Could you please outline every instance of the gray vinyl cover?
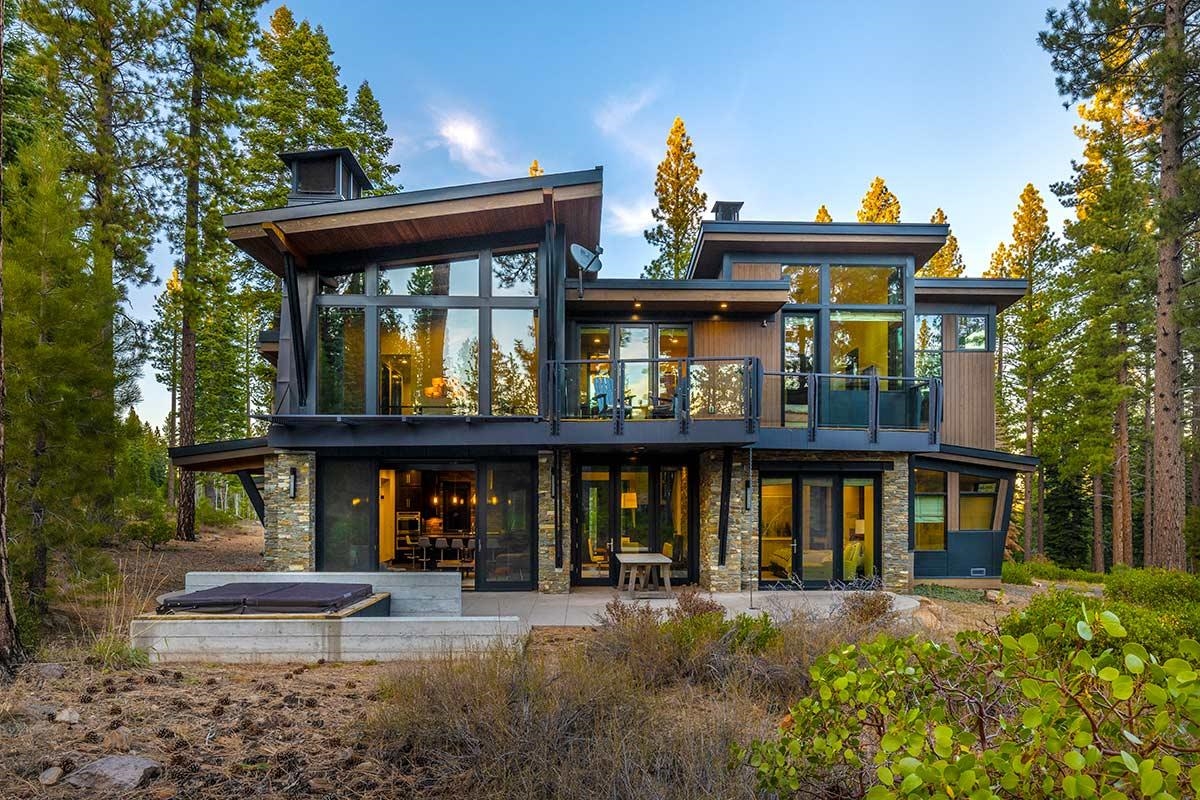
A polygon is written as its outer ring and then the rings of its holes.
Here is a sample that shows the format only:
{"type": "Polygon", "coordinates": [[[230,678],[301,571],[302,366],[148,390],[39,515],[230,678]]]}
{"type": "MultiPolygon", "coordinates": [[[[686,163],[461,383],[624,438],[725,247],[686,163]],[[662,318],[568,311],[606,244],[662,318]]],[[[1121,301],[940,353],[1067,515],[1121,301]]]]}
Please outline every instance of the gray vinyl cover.
{"type": "Polygon", "coordinates": [[[369,584],[358,584],[311,582],[272,583],[245,582],[227,584],[165,598],[156,609],[159,614],[182,612],[223,614],[284,613],[330,613],[371,596],[373,587],[369,584]]]}

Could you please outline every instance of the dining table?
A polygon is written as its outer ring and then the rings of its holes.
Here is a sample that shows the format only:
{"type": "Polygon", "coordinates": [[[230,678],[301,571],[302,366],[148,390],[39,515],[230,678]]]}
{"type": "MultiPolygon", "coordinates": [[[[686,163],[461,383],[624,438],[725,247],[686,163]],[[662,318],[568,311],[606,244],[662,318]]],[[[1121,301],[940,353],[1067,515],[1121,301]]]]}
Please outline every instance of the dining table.
{"type": "Polygon", "coordinates": [[[671,558],[663,554],[644,552],[618,552],[614,554],[619,566],[617,589],[635,597],[673,597],[670,579],[671,558]]]}

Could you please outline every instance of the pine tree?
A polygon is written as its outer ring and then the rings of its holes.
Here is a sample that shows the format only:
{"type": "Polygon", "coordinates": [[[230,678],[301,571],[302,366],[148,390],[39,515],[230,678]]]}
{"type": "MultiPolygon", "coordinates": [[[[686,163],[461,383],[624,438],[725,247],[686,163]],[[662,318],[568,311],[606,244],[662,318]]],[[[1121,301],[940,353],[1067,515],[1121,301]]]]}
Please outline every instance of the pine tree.
{"type": "Polygon", "coordinates": [[[827,205],[822,204],[816,213],[815,219],[814,221],[818,223],[831,223],[833,219],[826,206],[827,205]]]}
{"type": "MultiPolygon", "coordinates": [[[[239,124],[251,84],[251,50],[255,29],[254,16],[262,0],[176,0],[170,31],[172,67],[169,85],[173,107],[182,126],[167,133],[177,158],[174,167],[177,183],[182,186],[183,204],[173,221],[172,238],[180,254],[180,370],[179,443],[185,447],[196,442],[197,362],[196,312],[202,303],[229,304],[226,283],[213,273],[229,274],[233,254],[225,240],[219,213],[234,190],[231,131],[239,124]]],[[[177,507],[177,537],[187,540],[195,539],[194,472],[182,472],[177,507]]],[[[220,339],[207,342],[206,353],[219,347],[220,339]]]]}
{"type": "Polygon", "coordinates": [[[1192,89],[1200,83],[1200,39],[1187,31],[1200,25],[1200,3],[1183,0],[1151,0],[1133,4],[1122,0],[1070,0],[1064,10],[1053,10],[1047,14],[1048,29],[1039,34],[1039,42],[1050,55],[1060,93],[1074,100],[1095,96],[1103,90],[1129,89],[1134,107],[1157,129],[1157,140],[1147,144],[1144,155],[1156,166],[1157,269],[1155,299],[1153,495],[1154,499],[1152,548],[1146,560],[1154,565],[1178,569],[1187,567],[1183,529],[1185,510],[1185,472],[1183,452],[1182,329],[1180,315],[1184,244],[1200,220],[1200,186],[1195,177],[1195,165],[1200,157],[1200,96],[1192,89]]]}
{"type": "Polygon", "coordinates": [[[388,134],[388,129],[383,117],[382,107],[376,98],[368,82],[363,81],[359,86],[348,112],[349,129],[357,136],[353,150],[364,172],[374,185],[369,194],[395,194],[403,188],[392,181],[401,166],[388,162],[394,141],[388,134]]]}
{"type": "Polygon", "coordinates": [[[658,165],[655,184],[657,205],[651,213],[656,224],[644,233],[647,242],[657,247],[661,253],[643,270],[642,277],[654,279],[681,279],[685,274],[693,245],[699,231],[701,219],[707,205],[707,195],[699,190],[698,183],[702,170],[697,166],[692,141],[681,118],[676,116],[667,138],[667,150],[663,161],[658,165]]]}
{"type": "Polygon", "coordinates": [[[900,201],[889,189],[881,177],[875,177],[863,198],[861,207],[857,214],[857,220],[861,223],[896,223],[900,221],[901,207],[900,201]]]}
{"type": "MultiPolygon", "coordinates": [[[[8,474],[6,456],[6,418],[7,414],[6,367],[4,340],[4,257],[3,238],[0,236],[0,681],[10,678],[23,654],[17,622],[9,559],[8,506],[8,474]]],[[[8,160],[6,130],[10,97],[8,89],[9,69],[9,51],[5,48],[8,11],[4,0],[0,0],[0,63],[3,67],[0,77],[0,233],[4,232],[4,165],[8,160]]]]}
{"type": "Polygon", "coordinates": [[[528,173],[529,177],[537,177],[544,174],[544,170],[537,159],[534,159],[529,166],[528,173]]]}
{"type": "MultiPolygon", "coordinates": [[[[170,396],[170,406],[167,418],[167,446],[172,447],[177,445],[177,431],[180,372],[181,298],[182,286],[176,268],[155,300],[155,314],[149,330],[148,349],[148,361],[153,370],[156,381],[167,388],[170,396]]],[[[166,498],[168,506],[174,507],[176,500],[176,468],[170,464],[168,471],[166,498]]]]}
{"type": "Polygon", "coordinates": [[[298,23],[288,6],[281,5],[273,14],[259,44],[260,69],[254,77],[254,92],[246,114],[248,121],[245,137],[247,182],[251,205],[276,208],[285,204],[289,180],[277,153],[302,149],[346,146],[353,147],[359,143],[347,123],[348,90],[339,80],[339,69],[333,60],[333,49],[323,29],[305,20],[298,23]]]}
{"type": "MultiPolygon", "coordinates": [[[[917,273],[919,277],[961,277],[965,268],[957,239],[952,232],[947,235],[946,243],[927,262],[917,273]]],[[[948,224],[948,220],[943,210],[939,207],[932,216],[930,222],[936,224],[948,224]]]]}
{"type": "Polygon", "coordinates": [[[19,153],[16,163],[6,172],[5,277],[12,302],[5,319],[9,420],[6,463],[11,478],[10,519],[14,583],[22,589],[17,604],[37,616],[47,610],[52,557],[69,560],[78,570],[96,562],[86,557],[112,525],[103,501],[112,490],[109,468],[115,450],[111,407],[95,401],[112,391],[113,374],[103,356],[109,346],[106,333],[114,290],[109,278],[88,268],[89,253],[77,242],[85,223],[80,212],[86,185],[81,179],[67,175],[72,154],[65,142],[48,129],[19,153]]]}

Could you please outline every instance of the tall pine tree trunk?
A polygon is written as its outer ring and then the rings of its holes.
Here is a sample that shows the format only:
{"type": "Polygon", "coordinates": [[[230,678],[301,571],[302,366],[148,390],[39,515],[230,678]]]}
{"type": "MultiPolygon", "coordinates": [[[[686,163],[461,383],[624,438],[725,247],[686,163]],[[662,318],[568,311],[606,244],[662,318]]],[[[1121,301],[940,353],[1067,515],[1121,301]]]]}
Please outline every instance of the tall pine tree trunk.
{"type": "MultiPolygon", "coordinates": [[[[3,241],[0,236],[0,680],[11,675],[22,654],[16,621],[8,553],[6,441],[6,380],[3,327],[4,314],[3,241]]],[[[0,110],[4,107],[3,81],[4,77],[3,62],[6,9],[4,0],[0,0],[0,110]]],[[[3,231],[3,169],[0,161],[0,231],[3,231]]],[[[0,113],[0,153],[3,153],[3,115],[0,113]]]]}
{"type": "Polygon", "coordinates": [[[1129,407],[1124,388],[1128,382],[1128,369],[1124,354],[1126,348],[1124,334],[1126,325],[1118,322],[1118,339],[1122,354],[1117,376],[1118,391],[1120,396],[1114,417],[1115,439],[1114,443],[1112,547],[1113,564],[1133,565],[1132,539],[1132,491],[1130,467],[1129,407]]]}
{"type": "MultiPolygon", "coordinates": [[[[196,300],[195,273],[199,266],[199,241],[201,117],[203,108],[201,57],[196,51],[199,46],[207,12],[205,0],[195,0],[194,28],[189,43],[189,57],[191,82],[188,112],[188,132],[185,147],[185,172],[184,247],[180,293],[182,309],[180,443],[184,446],[195,444],[196,364],[196,349],[195,332],[191,326],[192,308],[196,300]]],[[[177,537],[187,540],[195,540],[195,520],[196,510],[195,473],[185,469],[181,474],[180,493],[177,514],[177,537]]]]}
{"type": "MultiPolygon", "coordinates": [[[[115,268],[116,248],[113,220],[116,216],[113,166],[117,161],[117,139],[115,131],[116,69],[113,59],[116,21],[109,15],[98,15],[98,36],[102,44],[103,59],[97,68],[96,117],[98,121],[95,152],[96,172],[91,176],[94,196],[91,224],[93,270],[101,286],[110,289],[116,286],[115,268]]],[[[116,429],[116,388],[117,368],[115,324],[119,300],[114,300],[104,330],[106,367],[109,383],[99,401],[107,404],[109,413],[103,416],[109,447],[105,469],[108,478],[100,516],[116,529],[115,486],[115,441],[112,437],[116,429]]]]}
{"type": "MultiPolygon", "coordinates": [[[[178,336],[172,329],[172,345],[170,375],[171,384],[170,389],[170,414],[168,420],[168,447],[175,447],[177,443],[176,433],[178,414],[178,357],[177,348],[178,336]]],[[[168,460],[168,471],[166,487],[166,498],[168,506],[172,508],[176,507],[176,497],[178,473],[176,467],[168,460]]]]}
{"type": "Polygon", "coordinates": [[[1182,194],[1180,175],[1182,167],[1184,142],[1182,97],[1185,69],[1180,65],[1186,44],[1185,37],[1184,0],[1164,0],[1164,52],[1173,63],[1164,70],[1162,81],[1161,157],[1159,183],[1159,211],[1163,235],[1158,244],[1158,264],[1156,306],[1155,388],[1152,543],[1150,563],[1172,569],[1185,569],[1187,564],[1183,528],[1185,514],[1181,366],[1181,328],[1177,314],[1182,273],[1182,236],[1179,222],[1169,219],[1182,194]]]}
{"type": "MultiPolygon", "coordinates": [[[[1027,559],[1033,551],[1034,544],[1033,537],[1033,528],[1035,503],[1033,486],[1034,480],[1034,472],[1026,472],[1025,476],[1024,521],[1024,545],[1027,559]]],[[[1027,380],[1026,384],[1025,405],[1025,455],[1031,456],[1033,452],[1032,384],[1031,380],[1027,380]]]]}
{"type": "Polygon", "coordinates": [[[1104,552],[1103,507],[1103,479],[1100,471],[1095,471],[1092,480],[1093,543],[1092,552],[1092,571],[1100,573],[1104,572],[1105,566],[1104,552]]]}
{"type": "Polygon", "coordinates": [[[1043,465],[1039,465],[1038,472],[1037,515],[1037,542],[1038,552],[1043,555],[1045,554],[1045,523],[1044,511],[1045,489],[1045,474],[1043,465]]]}
{"type": "Polygon", "coordinates": [[[1200,509],[1200,345],[1192,350],[1192,374],[1193,378],[1192,399],[1192,431],[1191,482],[1191,505],[1200,509]]]}
{"type": "Polygon", "coordinates": [[[1152,389],[1145,405],[1144,452],[1143,533],[1143,565],[1148,566],[1158,564],[1152,558],[1158,545],[1153,510],[1157,503],[1157,495],[1154,477],[1154,440],[1151,398],[1154,394],[1152,389]]]}

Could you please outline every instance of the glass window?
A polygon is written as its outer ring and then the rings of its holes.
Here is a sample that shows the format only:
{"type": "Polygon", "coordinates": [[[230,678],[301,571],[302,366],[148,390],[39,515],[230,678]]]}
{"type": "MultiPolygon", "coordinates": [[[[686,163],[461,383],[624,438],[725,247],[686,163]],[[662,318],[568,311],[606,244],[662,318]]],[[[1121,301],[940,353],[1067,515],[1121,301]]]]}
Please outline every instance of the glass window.
{"type": "Polygon", "coordinates": [[[988,317],[984,315],[959,315],[957,319],[957,349],[962,350],[987,350],[987,327],[988,317]]]}
{"type": "Polygon", "coordinates": [[[659,499],[657,529],[659,551],[672,559],[671,577],[686,583],[688,576],[688,476],[686,466],[664,466],[659,469],[659,499]]]}
{"type": "Polygon", "coordinates": [[[653,406],[650,392],[651,386],[651,335],[649,326],[623,325],[617,328],[618,358],[624,361],[624,392],[625,414],[627,419],[650,419],[653,406]]]}
{"type": "Polygon", "coordinates": [[[783,378],[783,421],[785,426],[807,426],[809,421],[808,391],[809,387],[808,374],[816,371],[815,354],[815,331],[816,317],[811,314],[784,314],[783,372],[790,373],[783,378]]]}
{"type": "Polygon", "coordinates": [[[414,309],[388,308],[380,310],[379,329],[379,413],[396,414],[468,415],[478,413],[479,322],[477,309],[414,309]]]}
{"type": "Polygon", "coordinates": [[[938,551],[946,549],[946,498],[947,484],[945,472],[918,468],[914,470],[915,484],[914,504],[915,550],[938,551]]]}
{"type": "Polygon", "coordinates": [[[536,296],[537,266],[537,250],[533,249],[507,253],[494,253],[491,260],[492,292],[493,296],[536,296]]]}
{"type": "Polygon", "coordinates": [[[830,314],[830,354],[832,371],[837,374],[858,375],[903,376],[904,325],[902,312],[857,312],[835,311],[830,314]]]}
{"type": "Polygon", "coordinates": [[[322,307],[319,312],[318,375],[317,412],[323,414],[361,414],[366,412],[365,381],[365,312],[364,308],[322,307]]]}
{"type": "Polygon", "coordinates": [[[793,479],[789,477],[762,477],[760,491],[760,533],[759,554],[760,570],[759,581],[764,583],[788,580],[793,576],[793,479]]]}
{"type": "Polygon", "coordinates": [[[820,265],[785,265],[782,274],[790,280],[790,302],[797,304],[816,304],[820,303],[819,288],[820,265]]]}
{"type": "Polygon", "coordinates": [[[538,378],[537,321],[536,311],[532,309],[493,309],[492,314],[491,370],[491,414],[498,416],[519,415],[535,417],[538,413],[538,378]]]}
{"type": "Polygon", "coordinates": [[[960,521],[959,526],[961,530],[992,530],[993,528],[999,481],[993,478],[988,478],[961,473],[959,477],[959,511],[960,521]]]}
{"type": "Polygon", "coordinates": [[[419,264],[409,264],[380,268],[378,291],[379,295],[406,296],[479,296],[479,264],[477,256],[461,259],[419,264]]]}
{"type": "Polygon", "coordinates": [[[652,416],[669,418],[675,416],[674,400],[681,380],[686,369],[686,360],[689,355],[689,328],[658,326],[658,333],[658,395],[652,412],[652,416]]]}
{"type": "Polygon", "coordinates": [[[318,486],[321,522],[318,528],[318,539],[320,550],[320,570],[325,571],[373,571],[379,568],[376,553],[378,542],[375,531],[375,512],[374,501],[378,478],[372,462],[334,459],[321,459],[318,486]]]}
{"type": "Polygon", "coordinates": [[[490,584],[530,584],[533,577],[531,571],[533,536],[533,523],[530,512],[530,504],[535,491],[533,473],[529,463],[487,464],[485,493],[486,501],[483,511],[485,533],[481,546],[485,549],[482,561],[483,579],[490,584]]]}
{"type": "Polygon", "coordinates": [[[349,274],[339,275],[321,275],[320,280],[320,293],[328,295],[360,295],[365,294],[364,272],[354,272],[349,274]]]}
{"type": "Polygon", "coordinates": [[[898,266],[831,265],[830,270],[830,302],[834,304],[862,304],[895,305],[904,303],[902,280],[902,268],[898,266]]]}
{"type": "Polygon", "coordinates": [[[610,527],[610,505],[611,495],[610,472],[608,466],[593,466],[583,465],[580,474],[579,572],[581,579],[608,579],[610,572],[610,553],[612,546],[610,527]]]}
{"type": "Polygon", "coordinates": [[[858,578],[877,574],[875,555],[877,521],[876,516],[876,478],[865,478],[845,477],[842,482],[843,546],[843,580],[850,581],[858,578]]]}
{"type": "Polygon", "coordinates": [[[915,374],[919,377],[942,377],[943,316],[935,314],[918,314],[915,319],[916,330],[914,335],[915,341],[915,374]]]}

